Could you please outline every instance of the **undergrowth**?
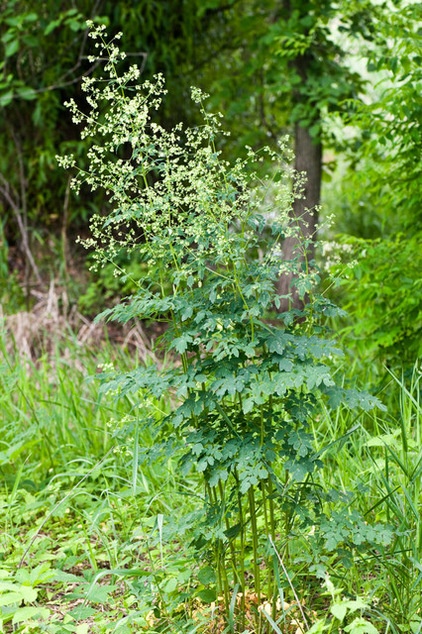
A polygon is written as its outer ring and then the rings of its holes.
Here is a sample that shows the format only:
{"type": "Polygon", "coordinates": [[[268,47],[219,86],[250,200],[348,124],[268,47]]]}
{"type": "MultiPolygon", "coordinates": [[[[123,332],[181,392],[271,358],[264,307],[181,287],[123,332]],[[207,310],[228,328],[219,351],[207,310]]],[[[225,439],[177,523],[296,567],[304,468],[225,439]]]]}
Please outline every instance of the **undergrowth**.
{"type": "MultiPolygon", "coordinates": [[[[207,602],[207,592],[214,582],[214,572],[199,562],[191,540],[192,525],[200,519],[203,497],[198,475],[181,476],[177,461],[184,451],[180,446],[174,455],[139,466],[136,462],[136,447],[153,447],[154,428],[144,429],[127,436],[124,426],[135,419],[141,394],[116,401],[112,394],[98,394],[97,367],[112,361],[122,369],[132,367],[134,355],[109,348],[82,352],[76,345],[64,359],[63,350],[35,365],[23,365],[19,356],[3,353],[1,380],[1,440],[0,615],[3,631],[64,633],[113,632],[221,632],[225,629],[216,603],[207,602]],[[69,359],[83,361],[83,368],[69,359]]],[[[422,552],[420,507],[421,432],[420,371],[417,366],[410,384],[395,375],[383,397],[393,415],[369,413],[358,417],[342,407],[333,415],[327,411],[313,422],[312,433],[317,450],[324,451],[325,469],[319,470],[316,484],[324,490],[353,491],[352,499],[340,496],[331,502],[331,514],[343,516],[351,505],[370,521],[382,522],[394,527],[394,541],[383,550],[360,554],[358,546],[341,567],[337,560],[346,554],[337,548],[331,562],[321,560],[331,575],[319,581],[309,571],[308,555],[310,540],[292,541],[290,563],[278,567],[280,616],[273,624],[273,632],[338,630],[354,623],[355,631],[372,633],[371,625],[380,631],[419,632],[421,627],[422,552]]],[[[151,415],[171,409],[171,397],[158,400],[144,396],[145,407],[151,415]]],[[[245,598],[246,614],[253,610],[256,599],[251,594],[245,598]]]]}

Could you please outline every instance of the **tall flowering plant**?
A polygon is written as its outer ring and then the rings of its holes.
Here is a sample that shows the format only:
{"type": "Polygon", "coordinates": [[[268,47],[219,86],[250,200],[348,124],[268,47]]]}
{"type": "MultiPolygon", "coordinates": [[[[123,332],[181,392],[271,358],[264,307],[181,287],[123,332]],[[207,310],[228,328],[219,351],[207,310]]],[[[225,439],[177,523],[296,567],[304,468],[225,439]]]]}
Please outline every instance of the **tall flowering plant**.
{"type": "MultiPolygon", "coordinates": [[[[301,195],[301,180],[291,171],[284,147],[277,154],[267,149],[259,153],[246,149],[247,158],[231,163],[222,158],[217,141],[223,133],[220,115],[205,111],[205,95],[193,88],[192,98],[202,113],[203,125],[189,129],[180,124],[168,131],[156,122],[155,113],[165,95],[163,76],[139,83],[139,69],[134,65],[119,73],[125,58],[114,41],[108,42],[103,27],[90,27],[99,58],[107,58],[103,77],[84,79],[87,111],[71,101],[68,105],[85,138],[91,138],[88,171],[79,170],[73,157],[59,158],[62,166],[78,170],[73,182],[76,191],[82,186],[106,190],[110,211],[92,217],[90,238],[84,244],[92,249],[98,265],[118,261],[122,253],[143,263],[145,275],[135,280],[137,291],[118,305],[103,312],[101,317],[126,322],[134,318],[167,322],[163,344],[175,362],[167,370],[145,365],[125,374],[117,372],[104,375],[109,387],[123,395],[143,388],[160,397],[165,390],[173,395],[173,413],[154,423],[162,428],[161,438],[152,451],[172,452],[175,433],[184,438],[184,449],[180,464],[182,471],[197,470],[203,478],[204,513],[200,525],[192,529],[194,543],[209,563],[208,598],[222,595],[227,613],[235,611],[245,626],[245,598],[252,590],[256,603],[256,631],[261,631],[264,612],[257,608],[267,599],[275,617],[278,576],[274,574],[274,548],[285,554],[293,531],[316,524],[323,513],[322,497],[313,486],[313,474],[323,464],[314,449],[307,425],[324,399],[331,407],[343,402],[370,408],[375,401],[367,396],[335,386],[329,361],[340,352],[324,334],[324,319],[337,313],[333,304],[313,293],[317,277],[300,256],[298,263],[281,261],[280,241],[300,231],[290,216],[293,197],[301,195]],[[280,313],[276,282],[281,275],[293,272],[298,294],[308,299],[303,311],[292,310],[280,313]],[[268,175],[258,177],[259,168],[264,156],[268,175]],[[233,602],[232,595],[239,593],[239,602],[233,602]]],[[[149,452],[137,450],[138,460],[149,460],[149,452]]],[[[130,273],[116,265],[116,274],[125,277],[130,273]]]]}

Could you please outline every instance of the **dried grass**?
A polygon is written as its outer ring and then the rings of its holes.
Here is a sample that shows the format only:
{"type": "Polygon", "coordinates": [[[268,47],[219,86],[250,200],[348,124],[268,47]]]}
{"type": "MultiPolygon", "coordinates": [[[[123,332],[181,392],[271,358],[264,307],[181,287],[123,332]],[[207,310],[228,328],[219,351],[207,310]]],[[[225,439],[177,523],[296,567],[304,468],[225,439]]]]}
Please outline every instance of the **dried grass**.
{"type": "Polygon", "coordinates": [[[76,305],[71,305],[65,289],[57,290],[53,280],[46,292],[32,290],[31,294],[35,301],[33,308],[29,311],[22,311],[8,316],[0,304],[0,323],[4,332],[6,349],[7,354],[18,353],[21,358],[34,362],[45,355],[52,356],[59,345],[61,354],[70,356],[70,348],[83,347],[95,349],[111,340],[116,345],[133,350],[144,362],[147,357],[152,357],[151,344],[140,322],[131,325],[119,326],[119,330],[108,328],[105,324],[97,323],[87,318],[78,311],[76,305]]]}

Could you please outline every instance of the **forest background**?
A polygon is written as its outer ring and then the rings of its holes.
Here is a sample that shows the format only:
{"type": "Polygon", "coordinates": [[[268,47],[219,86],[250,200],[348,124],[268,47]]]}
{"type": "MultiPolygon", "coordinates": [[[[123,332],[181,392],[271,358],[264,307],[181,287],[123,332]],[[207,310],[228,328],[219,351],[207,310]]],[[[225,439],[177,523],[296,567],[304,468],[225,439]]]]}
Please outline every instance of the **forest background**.
{"type": "MultiPolygon", "coordinates": [[[[116,278],[114,263],[91,272],[92,256],[76,240],[89,236],[89,220],[95,212],[106,216],[111,207],[104,192],[82,191],[77,197],[70,187],[71,175],[58,168],[56,156],[70,153],[86,168],[88,148],[64,103],[73,98],[83,111],[87,108],[80,81],[98,75],[102,60],[90,61],[94,46],[88,35],[86,19],[106,25],[110,37],[121,31],[128,60],[138,66],[143,81],[163,72],[168,91],[157,119],[167,130],[181,121],[190,126],[200,126],[200,112],[189,96],[192,85],[209,94],[204,109],[224,114],[223,128],[230,133],[218,142],[223,157],[232,160],[245,156],[245,148],[276,147],[287,136],[293,152],[292,166],[307,176],[303,197],[293,200],[292,210],[320,268],[320,292],[346,311],[329,322],[346,358],[334,370],[345,384],[376,394],[387,408],[359,416],[344,411],[313,423],[317,451],[327,451],[330,472],[347,463],[343,472],[321,475],[320,487],[348,490],[363,517],[395,526],[396,540],[383,555],[381,546],[362,555],[352,538],[352,560],[340,572],[335,561],[347,559],[345,545],[334,555],[319,553],[325,572],[308,577],[309,562],[285,555],[290,567],[279,581],[281,616],[272,605],[267,616],[253,620],[253,597],[241,607],[257,631],[307,630],[313,622],[325,629],[421,631],[422,546],[420,361],[422,346],[421,90],[421,3],[413,2],[269,0],[163,0],[75,2],[2,0],[0,30],[3,54],[0,88],[0,207],[0,288],[3,323],[1,468],[4,482],[1,495],[5,525],[1,556],[0,607],[3,626],[18,631],[201,631],[211,619],[215,631],[237,631],[230,617],[222,624],[203,607],[217,604],[215,569],[202,561],[197,573],[190,552],[173,553],[175,539],[183,539],[193,508],[185,493],[199,488],[194,476],[183,493],[175,456],[141,468],[138,446],[158,444],[154,432],[121,427],[143,399],[132,394],[117,402],[88,377],[111,362],[126,370],[160,356],[154,344],[164,330],[151,319],[105,329],[92,318],[136,290],[133,281],[144,266],[134,258],[116,263],[130,274],[116,278]],[[329,571],[336,584],[321,590],[320,581],[329,571]],[[348,456],[347,461],[323,448],[333,444],[348,456]],[[142,585],[135,564],[136,556],[147,571],[142,585]],[[375,591],[370,579],[383,578],[375,591]],[[178,529],[165,526],[168,516],[178,529]],[[372,566],[362,569],[364,557],[372,566]]],[[[173,404],[155,395],[154,407],[167,411],[173,404]]],[[[289,290],[279,281],[281,295],[289,290]]],[[[269,169],[264,157],[260,170],[269,169]]]]}

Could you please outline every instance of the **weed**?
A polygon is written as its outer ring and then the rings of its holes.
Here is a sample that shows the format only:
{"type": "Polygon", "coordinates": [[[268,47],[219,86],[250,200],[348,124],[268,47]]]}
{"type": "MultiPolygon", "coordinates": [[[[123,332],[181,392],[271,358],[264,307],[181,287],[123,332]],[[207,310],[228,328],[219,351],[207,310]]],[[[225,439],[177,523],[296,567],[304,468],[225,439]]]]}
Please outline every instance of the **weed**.
{"type": "MultiPolygon", "coordinates": [[[[146,469],[160,456],[172,456],[178,437],[186,446],[179,463],[182,474],[187,478],[193,468],[203,476],[204,513],[193,531],[195,546],[204,563],[198,579],[203,586],[198,597],[221,601],[228,631],[246,628],[246,599],[253,594],[251,617],[256,633],[269,630],[261,609],[264,601],[270,602],[274,621],[278,591],[274,569],[274,554],[268,544],[276,542],[287,562],[296,539],[316,525],[319,548],[329,550],[387,542],[388,530],[367,526],[356,512],[343,519],[340,513],[324,515],[323,497],[314,484],[313,475],[322,463],[315,451],[308,423],[318,414],[320,398],[331,408],[343,403],[368,409],[380,402],[366,395],[336,385],[331,372],[331,359],[340,352],[325,334],[325,316],[337,314],[333,304],[313,292],[319,276],[305,257],[310,245],[300,237],[300,224],[291,221],[291,203],[301,195],[302,180],[290,170],[284,156],[265,150],[272,165],[268,176],[259,181],[249,168],[261,158],[250,149],[247,159],[232,165],[221,159],[215,141],[222,132],[219,116],[205,111],[204,96],[194,88],[191,93],[203,116],[203,126],[185,130],[181,124],[169,131],[154,123],[153,113],[160,105],[164,92],[162,76],[138,85],[139,70],[135,65],[119,76],[118,65],[123,56],[114,40],[108,43],[102,26],[90,31],[101,58],[106,58],[105,79],[86,78],[83,87],[91,108],[88,115],[73,102],[68,104],[75,122],[83,124],[82,138],[92,138],[89,170],[78,170],[72,184],[77,191],[83,186],[105,189],[112,210],[105,216],[95,215],[91,223],[92,237],[85,242],[100,267],[113,263],[124,285],[129,275],[136,292],[114,308],[105,311],[99,316],[125,323],[134,318],[164,321],[169,325],[161,341],[164,350],[178,359],[171,367],[141,366],[129,372],[103,372],[104,386],[122,399],[147,392],[157,398],[165,391],[174,395],[173,411],[163,417],[141,415],[129,428],[135,433],[136,463],[146,469]],[[280,276],[293,274],[296,289],[286,298],[292,306],[293,294],[309,300],[302,311],[292,309],[281,313],[276,283],[280,276]],[[302,250],[289,263],[280,259],[280,243],[288,236],[302,243],[302,250]],[[136,279],[121,267],[122,255],[148,265],[144,274],[136,279]],[[151,448],[139,449],[138,432],[152,426],[160,430],[151,448]]],[[[59,159],[63,167],[77,167],[72,156],[59,159]]],[[[166,589],[178,582],[169,580],[166,589]]]]}

